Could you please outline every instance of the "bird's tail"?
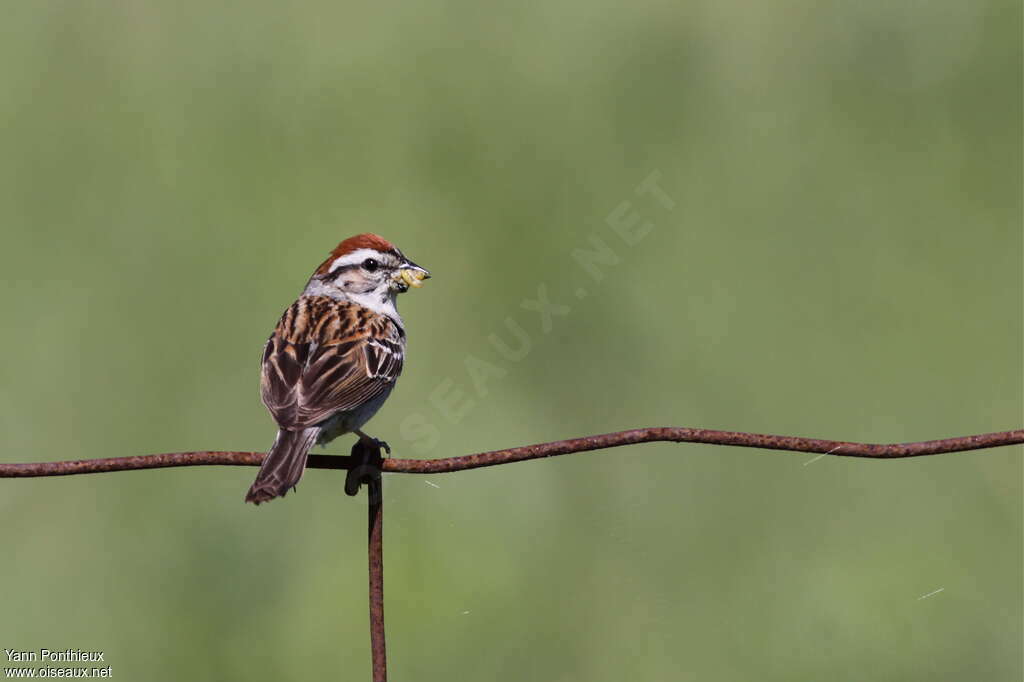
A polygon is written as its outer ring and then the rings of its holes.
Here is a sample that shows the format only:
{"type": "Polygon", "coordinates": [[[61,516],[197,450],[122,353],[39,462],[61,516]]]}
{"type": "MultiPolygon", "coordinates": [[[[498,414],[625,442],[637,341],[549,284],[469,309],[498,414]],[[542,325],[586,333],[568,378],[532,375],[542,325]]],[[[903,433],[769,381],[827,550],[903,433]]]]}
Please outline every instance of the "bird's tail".
{"type": "Polygon", "coordinates": [[[255,480],[246,496],[246,502],[258,504],[283,496],[297,484],[304,471],[309,451],[315,443],[320,432],[320,427],[312,427],[295,431],[280,429],[270,451],[264,460],[255,480]]]}

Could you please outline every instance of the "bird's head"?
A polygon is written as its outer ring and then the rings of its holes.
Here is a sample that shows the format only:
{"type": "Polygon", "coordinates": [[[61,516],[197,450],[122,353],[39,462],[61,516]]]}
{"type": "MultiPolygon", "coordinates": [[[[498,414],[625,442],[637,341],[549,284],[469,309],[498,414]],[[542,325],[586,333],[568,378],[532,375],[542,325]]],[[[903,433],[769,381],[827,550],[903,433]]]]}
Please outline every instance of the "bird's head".
{"type": "Polygon", "coordinates": [[[411,287],[419,287],[431,275],[428,271],[405,257],[400,250],[391,243],[378,235],[368,233],[354,236],[342,241],[314,273],[307,287],[307,292],[354,300],[376,310],[385,302],[394,300],[395,296],[406,291],[411,287]]]}

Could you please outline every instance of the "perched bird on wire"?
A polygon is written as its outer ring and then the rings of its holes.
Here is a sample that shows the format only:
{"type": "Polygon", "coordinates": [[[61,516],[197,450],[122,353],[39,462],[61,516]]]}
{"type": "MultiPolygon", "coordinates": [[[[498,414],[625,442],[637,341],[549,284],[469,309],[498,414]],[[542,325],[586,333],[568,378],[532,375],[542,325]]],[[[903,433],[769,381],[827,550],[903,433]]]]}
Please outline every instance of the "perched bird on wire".
{"type": "Polygon", "coordinates": [[[420,285],[431,273],[405,257],[397,247],[376,234],[361,234],[342,241],[312,275],[301,295],[283,314],[264,348],[261,369],[261,397],[279,427],[277,437],[245,499],[256,504],[282,496],[295,487],[303,473],[309,451],[314,444],[325,444],[341,435],[354,432],[361,439],[387,448],[386,444],[365,434],[361,428],[378,410],[390,394],[403,367],[406,334],[395,304],[397,295],[420,285]]]}

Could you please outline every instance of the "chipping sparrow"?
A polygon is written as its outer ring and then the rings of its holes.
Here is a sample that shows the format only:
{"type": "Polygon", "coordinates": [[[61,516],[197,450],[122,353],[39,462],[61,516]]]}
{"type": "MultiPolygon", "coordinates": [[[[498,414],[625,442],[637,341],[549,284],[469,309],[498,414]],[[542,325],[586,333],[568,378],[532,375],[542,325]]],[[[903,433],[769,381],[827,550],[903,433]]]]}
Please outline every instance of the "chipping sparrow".
{"type": "Polygon", "coordinates": [[[256,504],[285,495],[301,478],[312,445],[325,444],[345,433],[355,433],[362,439],[377,443],[359,429],[376,413],[391,392],[402,369],[406,339],[403,323],[395,306],[397,294],[422,285],[430,272],[407,259],[392,243],[374,234],[361,234],[342,241],[312,275],[302,294],[284,313],[264,349],[261,371],[261,398],[280,428],[274,443],[245,499],[256,504]]]}

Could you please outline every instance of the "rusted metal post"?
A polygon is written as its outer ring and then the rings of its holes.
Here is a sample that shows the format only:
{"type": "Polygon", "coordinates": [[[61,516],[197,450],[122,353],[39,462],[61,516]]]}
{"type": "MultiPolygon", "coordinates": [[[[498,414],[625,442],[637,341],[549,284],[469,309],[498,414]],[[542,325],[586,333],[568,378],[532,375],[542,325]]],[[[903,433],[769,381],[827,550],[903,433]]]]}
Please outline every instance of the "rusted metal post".
{"type": "Polygon", "coordinates": [[[383,509],[381,468],[382,462],[381,442],[372,443],[359,440],[351,448],[350,468],[346,476],[345,493],[353,497],[365,484],[368,494],[368,560],[370,637],[372,660],[372,682],[386,682],[387,675],[383,593],[383,558],[382,513],[383,509]]]}
{"type": "Polygon", "coordinates": [[[387,682],[387,672],[383,593],[383,556],[382,527],[383,518],[382,481],[379,475],[368,484],[369,499],[368,506],[369,512],[368,535],[369,605],[373,682],[387,682]]]}

